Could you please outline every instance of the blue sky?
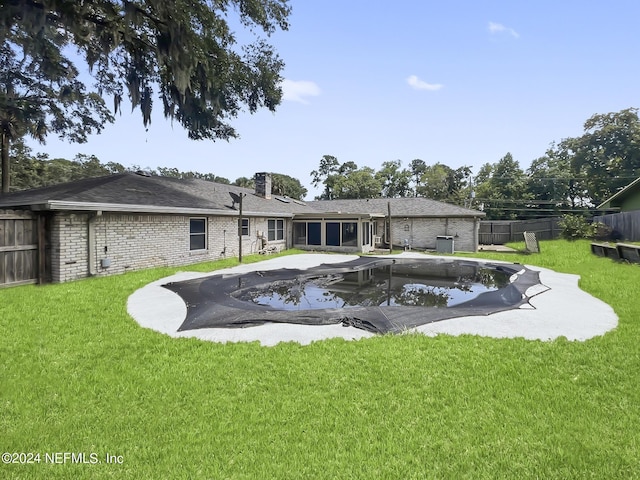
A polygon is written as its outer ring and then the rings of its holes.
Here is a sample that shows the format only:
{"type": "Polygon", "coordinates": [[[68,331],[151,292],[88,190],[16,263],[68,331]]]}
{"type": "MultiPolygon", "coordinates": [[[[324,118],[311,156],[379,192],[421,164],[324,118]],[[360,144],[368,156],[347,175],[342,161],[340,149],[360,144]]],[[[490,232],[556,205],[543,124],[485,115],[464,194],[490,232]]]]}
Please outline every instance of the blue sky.
{"type": "Polygon", "coordinates": [[[378,170],[384,161],[400,159],[404,166],[417,157],[429,164],[440,162],[454,168],[468,164],[476,174],[483,163],[496,163],[509,151],[524,170],[555,141],[582,134],[584,121],[594,114],[612,112],[640,105],[640,24],[640,3],[636,0],[487,1],[453,0],[446,2],[399,0],[394,2],[371,0],[291,0],[290,31],[277,33],[270,39],[285,62],[284,100],[275,113],[243,114],[232,123],[242,137],[229,142],[190,141],[182,128],[163,118],[160,103],[146,132],[138,112],[129,113],[129,108],[99,135],[92,136],[87,144],[68,144],[51,137],[44,146],[31,143],[35,151],[48,153],[52,157],[72,158],[78,153],[97,156],[101,161],[154,168],[159,166],[214,173],[232,180],[264,170],[298,177],[313,198],[321,190],[312,188],[309,174],[326,154],[378,170]]]}

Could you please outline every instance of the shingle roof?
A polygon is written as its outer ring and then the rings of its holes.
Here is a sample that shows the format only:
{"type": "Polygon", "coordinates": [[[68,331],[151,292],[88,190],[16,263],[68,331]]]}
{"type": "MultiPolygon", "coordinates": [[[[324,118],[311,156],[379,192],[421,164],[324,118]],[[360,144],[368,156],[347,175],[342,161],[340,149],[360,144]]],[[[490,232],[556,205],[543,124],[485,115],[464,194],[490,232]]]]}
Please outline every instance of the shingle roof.
{"type": "Polygon", "coordinates": [[[405,197],[403,198],[382,198],[366,199],[318,201],[309,202],[309,206],[316,210],[328,213],[357,214],[364,214],[368,213],[386,216],[390,204],[392,215],[428,217],[483,217],[485,213],[421,197],[405,197]]]}
{"type": "Polygon", "coordinates": [[[23,191],[0,196],[0,207],[25,207],[45,209],[71,209],[83,206],[92,209],[149,212],[169,211],[173,213],[188,212],[195,210],[209,211],[216,214],[236,214],[237,207],[228,192],[243,196],[243,211],[246,215],[261,214],[285,216],[322,214],[387,215],[388,204],[391,205],[392,215],[431,217],[482,217],[484,213],[424,198],[388,198],[299,202],[291,199],[277,196],[267,199],[259,196],[251,189],[196,179],[177,179],[168,177],[148,176],[128,172],[101,177],[80,180],[38,189],[23,191]]]}
{"type": "Polygon", "coordinates": [[[122,173],[107,176],[80,180],[39,189],[23,191],[0,196],[0,207],[46,205],[52,202],[80,203],[128,206],[136,206],[139,212],[146,207],[153,207],[154,211],[164,208],[173,210],[180,209],[195,209],[214,210],[222,212],[234,212],[234,203],[229,193],[243,194],[243,211],[247,213],[292,214],[299,212],[308,211],[308,207],[282,197],[274,196],[269,200],[255,195],[252,189],[195,179],[177,179],[168,177],[148,176],[132,173],[122,173]]]}

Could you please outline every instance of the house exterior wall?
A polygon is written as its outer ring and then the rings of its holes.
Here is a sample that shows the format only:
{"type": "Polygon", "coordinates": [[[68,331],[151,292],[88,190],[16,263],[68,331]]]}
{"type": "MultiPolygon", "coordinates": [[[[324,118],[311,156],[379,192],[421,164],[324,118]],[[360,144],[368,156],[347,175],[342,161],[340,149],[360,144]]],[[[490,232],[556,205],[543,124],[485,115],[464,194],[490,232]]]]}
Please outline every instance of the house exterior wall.
{"type": "Polygon", "coordinates": [[[394,245],[405,245],[405,238],[411,248],[431,250],[436,249],[436,240],[438,236],[454,236],[454,247],[456,251],[464,251],[475,252],[477,248],[479,222],[472,218],[392,218],[392,237],[394,245]]]}
{"type": "MultiPolygon", "coordinates": [[[[57,213],[53,219],[49,236],[51,243],[51,276],[53,282],[63,282],[96,275],[101,276],[160,266],[177,266],[237,256],[239,252],[237,217],[203,217],[172,215],[148,215],[105,213],[101,215],[82,213],[57,213]],[[190,218],[206,218],[206,250],[190,250],[190,218]],[[108,267],[101,262],[108,259],[108,267]]],[[[266,240],[268,229],[268,217],[253,218],[249,219],[249,234],[242,237],[243,255],[257,253],[263,246],[257,232],[263,232],[266,240]]],[[[276,250],[290,248],[291,219],[282,219],[284,224],[284,239],[267,242],[267,246],[276,250]]]]}
{"type": "MultiPolygon", "coordinates": [[[[237,217],[194,217],[179,215],[152,215],[105,213],[101,214],[81,212],[77,213],[55,213],[50,225],[49,237],[51,261],[51,278],[53,282],[63,282],[91,276],[101,276],[160,266],[177,266],[238,256],[239,246],[237,231],[237,217]],[[206,218],[206,250],[190,250],[190,218],[206,218]]],[[[472,218],[408,218],[394,217],[392,223],[393,244],[402,247],[406,238],[411,248],[431,250],[436,248],[436,236],[447,235],[454,236],[454,247],[456,251],[477,251],[479,220],[472,218]]],[[[263,247],[262,236],[267,239],[269,219],[282,219],[284,227],[282,240],[267,241],[267,247],[276,251],[293,247],[293,220],[265,216],[249,218],[249,234],[242,237],[242,249],[244,255],[260,252],[263,247]]],[[[371,233],[369,245],[363,245],[363,220],[358,221],[358,246],[347,247],[320,245],[294,246],[314,250],[327,250],[339,252],[367,252],[373,249],[373,235],[379,236],[386,240],[384,219],[371,219],[371,224],[378,223],[371,233]]]]}
{"type": "Polygon", "coordinates": [[[49,234],[51,263],[51,281],[57,283],[86,277],[88,273],[88,232],[87,227],[89,214],[56,214],[51,221],[49,234]]]}
{"type": "MultiPolygon", "coordinates": [[[[478,246],[479,220],[472,217],[460,218],[403,217],[392,217],[392,240],[395,248],[406,246],[421,250],[435,250],[437,236],[454,236],[454,250],[476,252],[478,246]]],[[[363,245],[363,221],[359,221],[358,246],[352,247],[334,246],[325,244],[327,222],[350,221],[349,219],[337,219],[323,218],[321,219],[296,219],[295,222],[320,222],[322,243],[318,245],[309,245],[293,242],[295,247],[305,250],[329,251],[345,253],[367,253],[374,249],[373,240],[374,236],[380,237],[381,243],[374,246],[379,247],[389,241],[386,229],[386,218],[370,219],[372,226],[371,245],[363,245]]]]}
{"type": "Polygon", "coordinates": [[[628,212],[638,210],[640,210],[640,191],[635,192],[623,201],[620,207],[620,212],[628,212]]]}

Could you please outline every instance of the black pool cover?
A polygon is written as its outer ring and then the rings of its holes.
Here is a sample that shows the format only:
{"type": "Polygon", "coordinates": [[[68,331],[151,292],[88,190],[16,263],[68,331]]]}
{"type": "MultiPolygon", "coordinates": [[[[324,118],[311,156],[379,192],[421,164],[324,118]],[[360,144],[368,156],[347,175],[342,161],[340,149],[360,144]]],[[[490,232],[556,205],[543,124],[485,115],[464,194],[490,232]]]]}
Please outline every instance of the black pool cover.
{"type": "Polygon", "coordinates": [[[361,257],[350,262],[320,266],[304,270],[292,269],[269,270],[240,274],[224,274],[162,285],[180,296],[187,306],[187,315],[179,331],[206,328],[243,328],[269,323],[281,323],[315,325],[343,324],[376,333],[396,333],[428,323],[457,317],[483,315],[516,308],[529,301],[524,293],[531,287],[540,283],[539,274],[519,264],[505,264],[459,259],[426,258],[422,259],[401,259],[361,257]],[[314,281],[314,286],[331,285],[346,279],[350,280],[339,288],[335,298],[345,299],[343,308],[298,308],[293,311],[251,301],[262,292],[283,292],[295,302],[298,288],[306,283],[314,281]],[[419,283],[423,287],[427,276],[437,284],[461,284],[464,291],[465,278],[478,277],[478,271],[492,283],[495,289],[477,295],[472,299],[450,306],[440,300],[447,294],[429,292],[423,288],[407,305],[390,301],[398,296],[398,284],[391,275],[403,275],[402,287],[406,293],[407,287],[419,283]],[[363,283],[367,293],[363,294],[361,288],[363,283]],[[357,297],[358,301],[349,301],[350,297],[357,297]]]}

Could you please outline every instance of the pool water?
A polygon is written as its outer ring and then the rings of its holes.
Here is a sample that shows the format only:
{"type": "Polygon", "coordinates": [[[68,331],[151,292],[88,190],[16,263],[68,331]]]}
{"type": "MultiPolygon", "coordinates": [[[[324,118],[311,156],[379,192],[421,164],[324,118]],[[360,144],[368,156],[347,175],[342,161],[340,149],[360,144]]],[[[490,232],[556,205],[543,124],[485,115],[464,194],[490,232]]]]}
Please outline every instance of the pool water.
{"type": "Polygon", "coordinates": [[[269,269],[230,275],[216,275],[168,284],[164,286],[181,296],[187,307],[187,314],[178,331],[192,330],[200,328],[247,328],[268,323],[280,323],[322,326],[340,324],[376,333],[399,333],[424,324],[456,317],[486,315],[520,307],[529,301],[527,293],[533,286],[540,285],[539,273],[518,264],[495,263],[472,259],[360,257],[349,262],[325,264],[306,269],[269,269]]]}
{"type": "Polygon", "coordinates": [[[257,305],[288,311],[322,309],[336,309],[366,306],[415,306],[441,308],[452,307],[472,300],[484,293],[500,289],[510,283],[510,275],[506,272],[477,265],[465,265],[448,263],[439,265],[429,264],[387,264],[344,273],[313,276],[302,276],[292,279],[278,281],[243,290],[235,297],[239,300],[247,301],[257,305]]]}

